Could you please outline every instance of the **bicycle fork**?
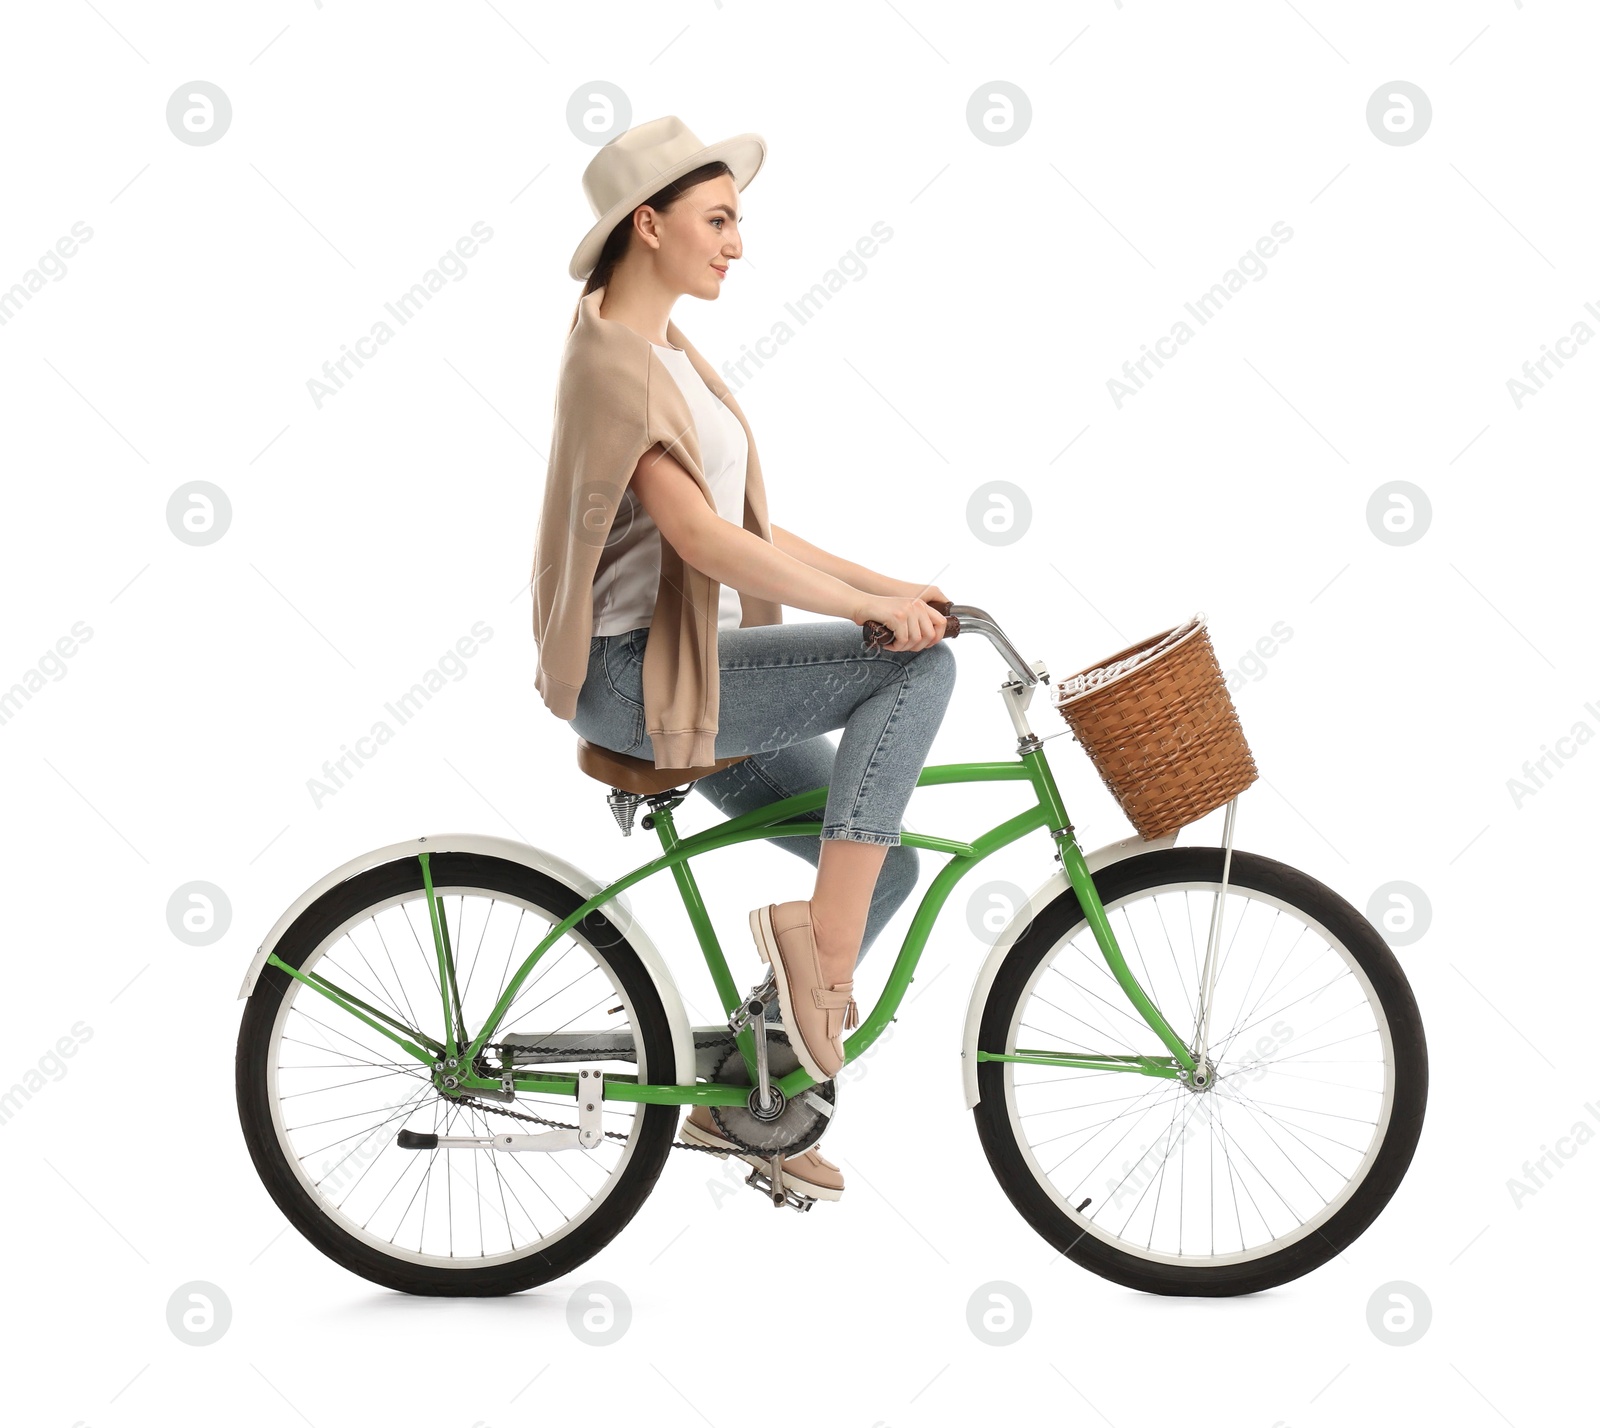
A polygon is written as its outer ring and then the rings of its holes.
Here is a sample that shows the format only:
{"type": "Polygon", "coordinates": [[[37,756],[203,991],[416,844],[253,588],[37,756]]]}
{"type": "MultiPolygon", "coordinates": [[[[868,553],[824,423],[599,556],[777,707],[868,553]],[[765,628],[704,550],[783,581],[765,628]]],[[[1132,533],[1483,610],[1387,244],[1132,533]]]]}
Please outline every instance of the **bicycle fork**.
{"type": "Polygon", "coordinates": [[[1207,1057],[1215,978],[1217,970],[1217,950],[1230,870],[1237,796],[1226,804],[1223,835],[1224,856],[1220,890],[1215,896],[1208,934],[1207,950],[1201,978],[1201,1004],[1197,1021],[1196,1042],[1192,1050],[1197,1069],[1193,1073],[1195,1085],[1204,1085],[1210,1073],[1207,1057]]]}
{"type": "Polygon", "coordinates": [[[1190,1084],[1204,1084],[1203,1079],[1190,1082],[1204,1062],[1193,1053],[1151,1000],[1128,966],[1117,941],[1070,822],[1053,835],[1057,840],[1059,858],[1078,899],[1081,908],[1110,971],[1140,1015],[1166,1046],[1180,1069],[1179,1078],[1190,1084]]]}
{"type": "MultiPolygon", "coordinates": [[[[1165,1045],[1177,1067],[1176,1078],[1190,1085],[1205,1084],[1192,1080],[1201,1064],[1139,984],[1121,952],[1052,774],[1041,750],[1042,741],[1029,729],[1024,712],[1032,690],[1016,680],[1002,686],[1019,736],[1019,749],[1042,807],[1046,810],[1059,858],[1109,970],[1137,1011],[1165,1045]]],[[[1168,1074],[1149,1057],[1062,1057],[1059,1064],[1087,1066],[1114,1064],[1117,1069],[1138,1070],[1151,1074],[1168,1074]]]]}
{"type": "Polygon", "coordinates": [[[1215,895],[1208,931],[1206,954],[1200,978],[1194,1043],[1186,1045],[1150,1000],[1133,975],[1122,954],[1069,822],[1057,835],[1058,854],[1101,951],[1113,975],[1140,1014],[1166,1045],[1181,1069],[1179,1078],[1196,1090],[1209,1085],[1214,1070],[1207,1057],[1222,919],[1230,872],[1237,798],[1227,802],[1223,833],[1224,860],[1220,887],[1215,895]]]}

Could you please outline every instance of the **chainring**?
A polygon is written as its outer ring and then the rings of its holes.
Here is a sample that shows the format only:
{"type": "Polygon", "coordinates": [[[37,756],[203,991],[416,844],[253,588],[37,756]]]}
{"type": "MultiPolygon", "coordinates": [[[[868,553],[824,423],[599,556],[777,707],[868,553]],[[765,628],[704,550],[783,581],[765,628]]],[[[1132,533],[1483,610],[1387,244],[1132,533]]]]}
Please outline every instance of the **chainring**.
{"type": "MultiPolygon", "coordinates": [[[[714,1106],[709,1109],[720,1133],[745,1151],[767,1157],[775,1153],[785,1157],[798,1154],[819,1141],[831,1124],[832,1114],[818,1109],[808,1098],[817,1097],[834,1107],[837,1103],[836,1081],[831,1079],[807,1088],[795,1099],[788,1101],[775,1120],[762,1120],[746,1105],[714,1106]]],[[[769,1027],[767,1033],[769,1073],[774,1080],[797,1068],[800,1064],[785,1032],[769,1027]]],[[[710,1079],[743,1087],[751,1084],[742,1054],[735,1043],[717,1065],[710,1079]]]]}

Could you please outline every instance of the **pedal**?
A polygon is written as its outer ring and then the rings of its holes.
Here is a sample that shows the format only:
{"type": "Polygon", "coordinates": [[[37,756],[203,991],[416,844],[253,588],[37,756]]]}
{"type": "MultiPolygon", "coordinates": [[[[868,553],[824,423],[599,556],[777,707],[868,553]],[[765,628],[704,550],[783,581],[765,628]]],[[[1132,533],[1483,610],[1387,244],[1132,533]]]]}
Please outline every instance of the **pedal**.
{"type": "Polygon", "coordinates": [[[730,1030],[736,1033],[743,1029],[756,1016],[764,1016],[766,1007],[774,1002],[777,996],[775,979],[770,970],[765,980],[745,997],[739,1008],[728,1018],[727,1024],[730,1030]]]}
{"type": "Polygon", "coordinates": [[[769,1159],[767,1170],[757,1164],[743,1182],[759,1190],[775,1208],[789,1207],[801,1211],[809,1211],[816,1202],[814,1197],[805,1196],[781,1184],[780,1156],[775,1155],[769,1159]]]}

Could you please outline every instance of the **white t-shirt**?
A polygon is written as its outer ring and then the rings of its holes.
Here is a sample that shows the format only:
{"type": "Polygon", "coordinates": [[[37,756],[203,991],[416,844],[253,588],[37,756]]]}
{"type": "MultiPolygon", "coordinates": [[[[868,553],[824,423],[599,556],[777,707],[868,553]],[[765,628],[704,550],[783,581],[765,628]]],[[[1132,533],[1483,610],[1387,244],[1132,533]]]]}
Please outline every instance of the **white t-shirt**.
{"type": "MultiPolygon", "coordinates": [[[[660,574],[660,531],[629,485],[619,505],[605,549],[601,553],[593,586],[593,636],[623,633],[652,623],[660,574]]],[[[682,349],[652,344],[655,352],[682,389],[694,424],[707,482],[719,515],[737,525],[743,526],[748,440],[740,420],[711,392],[682,349]]],[[[717,629],[738,628],[742,619],[742,604],[736,587],[720,585],[717,629]]]]}

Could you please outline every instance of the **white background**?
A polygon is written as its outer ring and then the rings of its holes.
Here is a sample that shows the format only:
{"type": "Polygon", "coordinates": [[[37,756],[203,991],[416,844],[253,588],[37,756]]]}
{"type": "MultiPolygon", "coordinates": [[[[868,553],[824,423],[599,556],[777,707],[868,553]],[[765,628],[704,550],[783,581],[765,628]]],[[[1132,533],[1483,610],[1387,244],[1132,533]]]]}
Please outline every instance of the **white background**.
{"type": "MultiPolygon", "coordinates": [[[[94,236],[0,328],[7,522],[0,688],[26,679],[78,620],[93,633],[0,728],[8,957],[0,1086],[21,1080],[77,1022],[93,1033],[5,1125],[11,1385],[27,1424],[345,1424],[413,1413],[445,1428],[533,1421],[731,1424],[770,1413],[869,1425],[978,1421],[1237,1424],[1566,1422],[1593,1412],[1585,1359],[1600,1150],[1586,1145],[1519,1208],[1507,1181],[1579,1121],[1600,1121],[1600,1079],[1581,1051],[1599,981],[1585,916],[1600,751],[1591,740],[1519,805],[1507,782],[1600,704],[1593,632],[1592,343],[1518,407],[1506,383],[1597,304],[1592,7],[1548,2],[982,5],[533,4],[101,4],[9,12],[0,289],[20,281],[80,221],[94,236]],[[1434,1081],[1417,1160],[1380,1220],[1333,1263],[1276,1291],[1233,1301],[1164,1300],[1121,1289],[1063,1261],[1019,1218],[990,1175],[960,1093],[957,1035],[982,949],[957,896],[925,954],[917,1001],[849,1084],[827,1150],[849,1181],[842,1202],[777,1214],[708,1159],[676,1151],[645,1209],[583,1272],[506,1301],[422,1301],[376,1289],[287,1231],[244,1153],[231,1081],[242,972],[281,910],[324,872],[366,849],[426,833],[479,830],[551,848],[606,880],[649,856],[650,834],[626,842],[534,688],[528,578],[559,353],[578,292],[565,264],[591,220],[578,181],[595,148],[568,128],[569,103],[599,80],[623,90],[635,122],[675,112],[706,142],[754,129],[771,149],[745,200],[745,253],[714,305],[685,299],[673,318],[714,363],[735,360],[880,220],[894,236],[761,370],[730,377],[758,442],[775,520],[842,554],[986,608],[1058,678],[1201,609],[1230,669],[1279,621],[1293,631],[1235,695],[1263,777],[1239,802],[1238,845],[1301,866],[1359,906],[1394,879],[1424,890],[1432,921],[1398,953],[1423,1010],[1434,1081]],[[1280,220],[1294,236],[1215,320],[1119,409],[1106,383],[1280,220]],[[465,673],[320,807],[307,784],[479,620],[493,631],[465,673]],[[306,384],[480,220],[494,235],[423,312],[319,410],[306,384]],[[564,1306],[588,1278],[621,1286],[635,1317],[613,1349],[578,1343],[564,1306]],[[994,1349],[968,1331],[967,1297],[991,1279],[1019,1286],[1034,1316],[1020,1343],[994,1349]],[[217,1284],[232,1303],[231,1331],[208,1348],[175,1339],[165,1303],[188,1280],[217,1284]],[[1366,125],[1368,96],[1398,78],[1427,92],[1434,118],[1418,143],[1387,145],[1366,125]],[[221,87],[234,113],[220,142],[191,147],[166,127],[168,98],[195,79],[221,87]],[[196,879],[224,889],[232,919],[219,942],[190,947],[168,931],[168,898],[196,879]],[[967,524],[973,492],[999,478],[1027,492],[1032,521],[1013,544],[986,544],[967,524]],[[1432,1303],[1429,1333],[1399,1349],[1368,1329],[1368,1297],[1402,1279],[1432,1303]],[[1432,509],[1421,539],[1392,546],[1368,527],[1368,500],[1394,479],[1421,487],[1432,509]],[[226,492],[232,523],[207,547],[174,537],[167,504],[197,479],[226,492]],[[974,137],[968,102],[999,80],[1028,95],[1030,127],[1003,146],[974,137]]],[[[743,916],[757,902],[809,895],[801,860],[751,843],[699,868],[736,974],[755,977],[743,916]]],[[[971,639],[931,762],[1008,756],[996,656],[971,639]]],[[[715,1002],[665,879],[634,899],[699,1020],[715,1002]]],[[[919,792],[907,823],[964,838],[1016,811],[1014,789],[919,792]]],[[[1086,848],[1129,831],[1075,743],[1048,745],[1086,848]]],[[[1054,866],[1042,837],[997,857],[991,875],[1033,888],[1054,866]]],[[[873,996],[910,916],[905,907],[861,968],[873,996]]],[[[704,828],[713,810],[693,797],[680,823],[704,828]]],[[[1181,841],[1216,841],[1216,816],[1181,841]]]]}

